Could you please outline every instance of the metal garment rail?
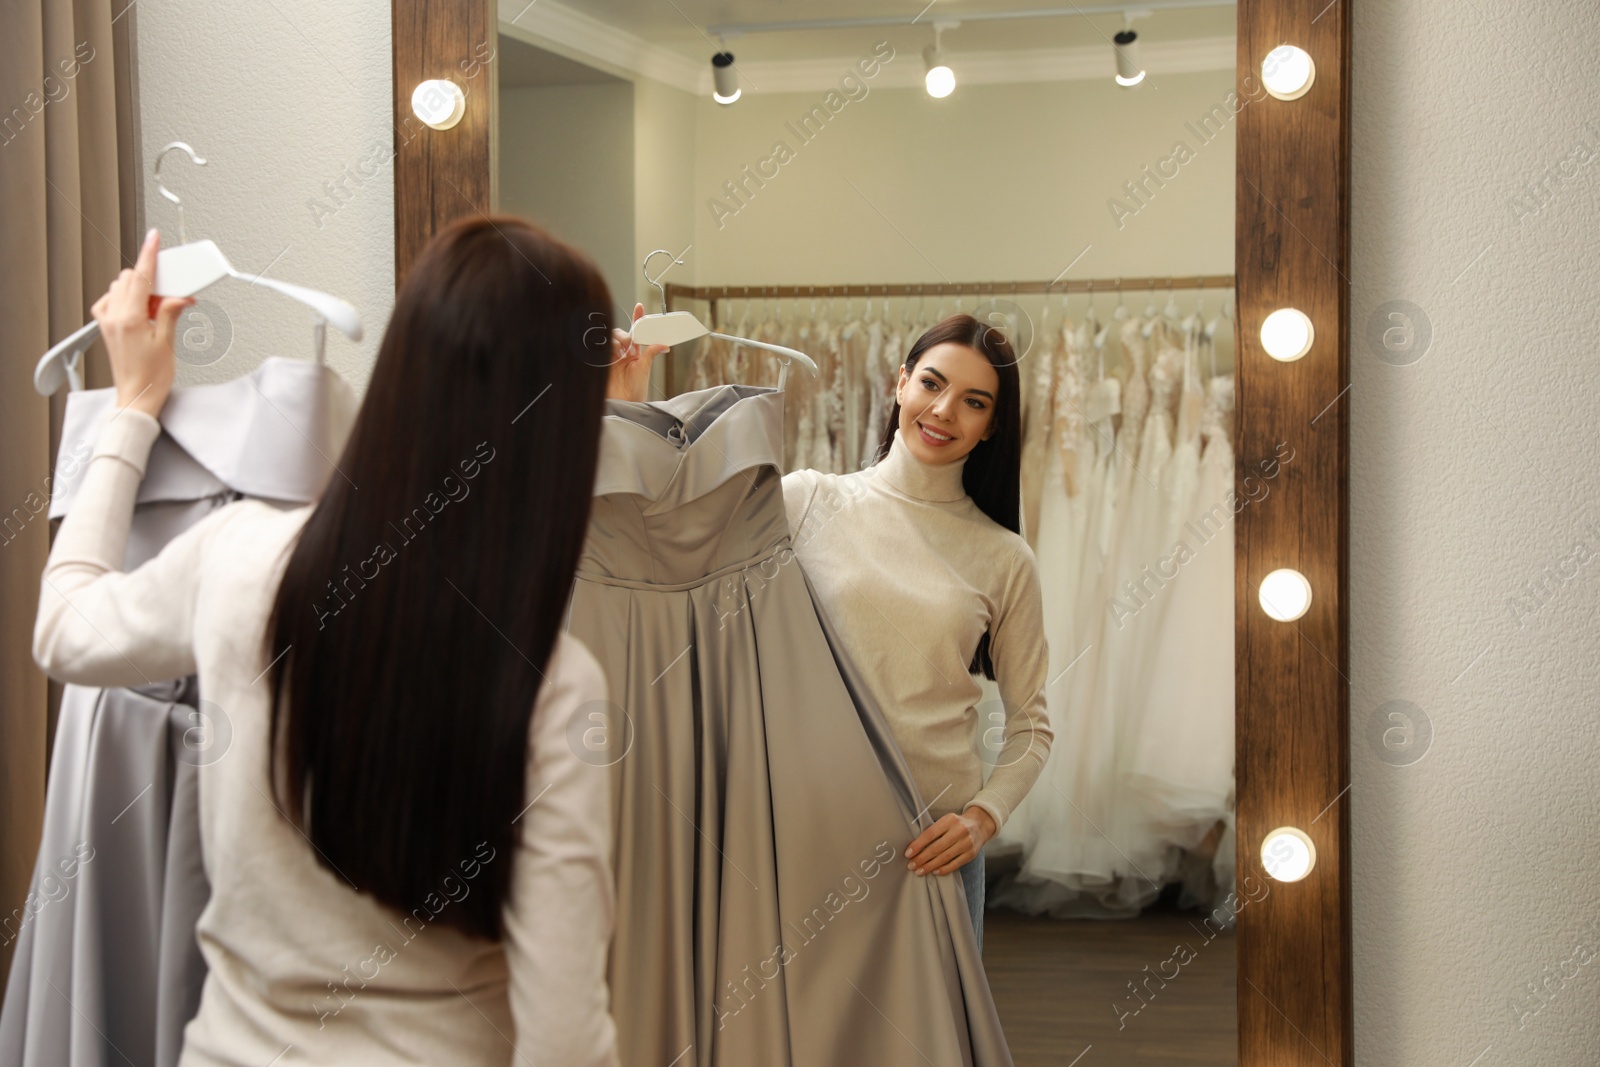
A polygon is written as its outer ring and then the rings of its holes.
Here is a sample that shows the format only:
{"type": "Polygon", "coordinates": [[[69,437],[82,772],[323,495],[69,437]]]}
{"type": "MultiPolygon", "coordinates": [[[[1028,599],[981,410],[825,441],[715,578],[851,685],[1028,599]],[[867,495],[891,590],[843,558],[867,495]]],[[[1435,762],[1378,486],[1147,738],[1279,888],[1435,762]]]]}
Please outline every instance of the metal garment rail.
{"type": "Polygon", "coordinates": [[[1044,294],[1146,292],[1181,290],[1234,290],[1234,274],[1224,275],[1137,277],[1002,282],[815,285],[730,286],[726,285],[695,286],[667,283],[664,288],[668,306],[685,299],[708,301],[714,306],[722,299],[794,299],[846,297],[915,297],[970,294],[993,298],[1044,294]]]}

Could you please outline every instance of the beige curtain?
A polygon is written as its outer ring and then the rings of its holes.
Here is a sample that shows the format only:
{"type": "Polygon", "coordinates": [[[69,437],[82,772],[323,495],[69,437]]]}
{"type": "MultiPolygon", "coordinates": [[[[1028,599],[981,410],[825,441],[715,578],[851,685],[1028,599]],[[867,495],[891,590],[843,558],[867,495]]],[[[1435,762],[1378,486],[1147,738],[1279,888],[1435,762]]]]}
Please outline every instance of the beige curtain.
{"type": "MultiPolygon", "coordinates": [[[[0,278],[7,304],[0,318],[0,371],[0,944],[0,991],[9,970],[17,914],[24,904],[40,833],[54,688],[32,662],[31,639],[39,582],[51,537],[46,514],[63,398],[47,400],[34,393],[31,378],[36,359],[53,343],[87,321],[88,308],[136,253],[142,233],[133,0],[8,0],[0,19],[0,278]]],[[[103,349],[98,344],[87,356],[87,385],[110,385],[103,349]]]]}

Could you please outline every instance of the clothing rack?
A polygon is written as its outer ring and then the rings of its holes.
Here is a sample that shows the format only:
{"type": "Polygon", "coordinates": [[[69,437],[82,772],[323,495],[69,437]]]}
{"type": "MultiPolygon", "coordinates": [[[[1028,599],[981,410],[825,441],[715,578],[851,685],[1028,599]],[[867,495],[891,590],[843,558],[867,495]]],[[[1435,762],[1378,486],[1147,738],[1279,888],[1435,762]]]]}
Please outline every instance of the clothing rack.
{"type": "Polygon", "coordinates": [[[668,282],[664,287],[669,309],[677,299],[709,301],[714,315],[717,303],[723,299],[781,299],[851,297],[919,297],[970,294],[989,297],[1062,293],[1129,292],[1219,289],[1233,290],[1235,283],[1234,274],[1223,275],[1060,279],[1051,281],[898,283],[885,284],[735,286],[720,285],[694,286],[668,282]]]}

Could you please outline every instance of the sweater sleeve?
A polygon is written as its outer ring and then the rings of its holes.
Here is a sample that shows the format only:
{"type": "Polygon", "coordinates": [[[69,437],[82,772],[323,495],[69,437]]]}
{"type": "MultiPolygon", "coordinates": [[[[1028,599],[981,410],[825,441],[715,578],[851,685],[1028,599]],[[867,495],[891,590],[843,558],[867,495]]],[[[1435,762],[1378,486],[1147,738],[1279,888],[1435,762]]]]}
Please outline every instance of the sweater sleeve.
{"type": "Polygon", "coordinates": [[[785,474],[782,478],[782,487],[791,538],[797,538],[817,486],[818,472],[812,469],[802,468],[785,474]]]}
{"type": "Polygon", "coordinates": [[[609,768],[579,759],[569,738],[569,728],[586,704],[607,699],[608,687],[599,664],[578,639],[562,633],[558,670],[551,670],[538,698],[525,804],[514,862],[512,893],[503,911],[511,1009],[516,1030],[517,1062],[589,1067],[617,1067],[615,1025],[610,1013],[607,966],[615,913],[609,768]]]}
{"type": "Polygon", "coordinates": [[[39,667],[60,681],[107,687],[143,685],[194,673],[193,620],[204,545],[230,508],[218,509],[166,544],[157,556],[129,573],[122,571],[137,492],[161,425],[156,418],[131,408],[113,408],[102,424],[73,507],[59,527],[42,577],[32,652],[39,667]]]}
{"type": "Polygon", "coordinates": [[[1017,556],[1010,570],[1000,615],[990,627],[990,652],[1005,713],[1003,746],[993,756],[994,766],[986,784],[968,804],[984,807],[1000,829],[1034,784],[1048,759],[1053,737],[1046,708],[1045,691],[1048,672],[1048,650],[1043,628],[1041,589],[1032,549],[1019,539],[1017,556]]]}

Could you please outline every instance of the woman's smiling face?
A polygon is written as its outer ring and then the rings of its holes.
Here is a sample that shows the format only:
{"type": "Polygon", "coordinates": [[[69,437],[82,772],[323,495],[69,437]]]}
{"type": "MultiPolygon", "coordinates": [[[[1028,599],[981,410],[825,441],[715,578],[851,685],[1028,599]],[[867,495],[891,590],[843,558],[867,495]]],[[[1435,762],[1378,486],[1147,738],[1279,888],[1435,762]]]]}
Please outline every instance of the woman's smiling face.
{"type": "Polygon", "coordinates": [[[915,457],[925,463],[940,464],[959,460],[993,432],[993,415],[999,387],[999,375],[986,356],[974,349],[951,341],[934,346],[922,355],[909,375],[902,365],[896,394],[901,407],[898,427],[903,441],[915,457]]]}

